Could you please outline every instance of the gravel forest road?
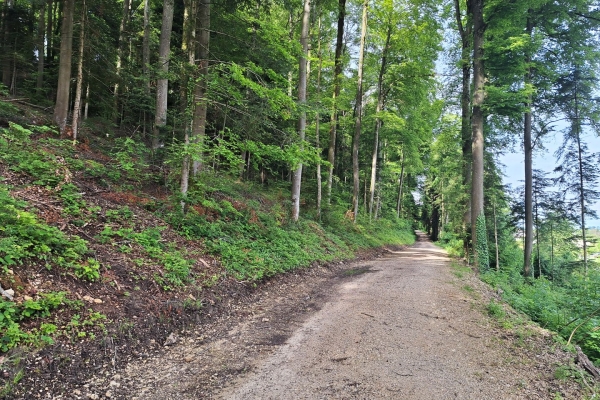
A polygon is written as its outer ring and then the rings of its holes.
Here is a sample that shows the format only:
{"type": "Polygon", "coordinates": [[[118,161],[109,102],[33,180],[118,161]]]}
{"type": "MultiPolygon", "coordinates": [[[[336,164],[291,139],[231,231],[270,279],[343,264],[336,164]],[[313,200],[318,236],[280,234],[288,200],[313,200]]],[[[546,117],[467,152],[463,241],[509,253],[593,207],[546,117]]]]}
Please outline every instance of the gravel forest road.
{"type": "Polygon", "coordinates": [[[419,240],[414,246],[369,263],[371,267],[362,276],[339,287],[337,296],[304,324],[284,345],[253,373],[241,379],[217,397],[221,399],[429,399],[507,399],[514,395],[514,383],[498,377],[504,373],[498,369],[503,356],[493,342],[496,338],[486,335],[486,327],[481,325],[481,313],[472,309],[468,300],[460,289],[450,284],[451,278],[448,256],[420,234],[419,240]]]}
{"type": "MultiPolygon", "coordinates": [[[[497,295],[473,275],[452,268],[450,259],[444,251],[434,246],[423,233],[418,233],[418,240],[413,246],[397,251],[389,250],[382,258],[331,267],[314,267],[298,275],[292,274],[271,281],[254,297],[232,305],[230,314],[217,318],[213,326],[198,326],[174,345],[165,347],[153,356],[131,364],[116,376],[108,374],[89,380],[85,390],[116,399],[150,399],[173,400],[202,399],[278,400],[323,399],[423,399],[432,400],[455,399],[583,399],[583,391],[575,381],[555,378],[555,372],[560,366],[572,365],[572,355],[563,351],[546,331],[524,322],[505,327],[486,313],[486,307],[497,295]]],[[[516,315],[509,308],[508,315],[516,315]]]]}

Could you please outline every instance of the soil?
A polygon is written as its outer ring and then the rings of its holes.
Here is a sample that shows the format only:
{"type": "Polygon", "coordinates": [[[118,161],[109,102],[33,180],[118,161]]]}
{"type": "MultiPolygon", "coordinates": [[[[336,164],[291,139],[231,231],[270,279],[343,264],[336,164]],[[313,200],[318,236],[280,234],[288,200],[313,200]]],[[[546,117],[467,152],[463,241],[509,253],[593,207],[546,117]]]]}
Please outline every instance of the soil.
{"type": "MultiPolygon", "coordinates": [[[[153,320],[157,328],[139,340],[140,345],[131,347],[106,339],[103,352],[91,352],[99,358],[94,362],[80,363],[80,373],[65,373],[58,364],[51,372],[29,374],[39,379],[22,398],[83,399],[461,399],[584,399],[586,385],[573,379],[559,379],[561,371],[581,377],[573,363],[574,355],[563,350],[550,333],[530,323],[508,324],[488,316],[486,305],[499,297],[472,274],[454,273],[448,256],[419,233],[418,243],[407,249],[388,249],[377,258],[372,253],[357,261],[319,266],[276,277],[255,287],[246,283],[222,282],[213,289],[211,301],[178,329],[165,332],[160,319],[153,320]]],[[[38,369],[43,369],[40,364],[49,353],[38,355],[38,369]]],[[[71,349],[71,353],[91,350],[80,347],[71,349]]],[[[515,312],[505,308],[510,317],[515,312]]]]}

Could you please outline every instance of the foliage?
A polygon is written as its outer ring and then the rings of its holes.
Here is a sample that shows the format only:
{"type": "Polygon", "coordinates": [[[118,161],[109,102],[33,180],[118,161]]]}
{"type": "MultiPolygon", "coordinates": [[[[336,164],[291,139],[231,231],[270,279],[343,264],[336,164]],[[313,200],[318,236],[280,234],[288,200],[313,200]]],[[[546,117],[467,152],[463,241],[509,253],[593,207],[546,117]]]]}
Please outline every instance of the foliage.
{"type": "Polygon", "coordinates": [[[49,269],[54,265],[63,268],[77,277],[92,281],[99,278],[99,263],[92,258],[85,258],[89,252],[86,241],[76,236],[68,236],[58,229],[41,222],[34,214],[26,210],[27,203],[12,198],[6,185],[0,185],[0,264],[5,269],[13,265],[35,260],[40,261],[49,269]]]}
{"type": "Polygon", "coordinates": [[[27,300],[20,304],[8,301],[0,300],[0,332],[2,332],[0,339],[0,351],[5,352],[21,343],[33,343],[41,341],[51,343],[50,334],[55,331],[47,324],[42,324],[38,330],[25,332],[21,330],[19,323],[27,319],[48,317],[52,311],[64,303],[66,296],[66,292],[57,292],[55,293],[47,293],[41,294],[39,300],[27,300]]]}
{"type": "MultiPolygon", "coordinates": [[[[192,281],[191,268],[194,264],[193,260],[186,257],[185,253],[172,247],[165,246],[161,233],[166,227],[148,228],[139,232],[135,232],[132,228],[124,228],[114,229],[111,225],[106,225],[99,235],[99,241],[103,243],[110,243],[114,241],[114,238],[119,238],[119,244],[121,252],[129,252],[129,247],[133,242],[141,246],[148,256],[162,265],[166,271],[164,275],[166,281],[160,276],[155,277],[165,289],[170,289],[169,285],[180,286],[192,281]]],[[[128,208],[114,211],[109,214],[111,218],[117,215],[131,215],[128,208]]]]}
{"type": "Polygon", "coordinates": [[[566,341],[577,325],[584,323],[581,327],[575,331],[573,341],[581,346],[582,349],[597,365],[600,361],[600,353],[598,343],[600,327],[600,318],[589,315],[600,307],[600,294],[597,289],[600,284],[600,273],[596,271],[588,276],[574,275],[567,284],[551,281],[543,277],[531,281],[524,278],[517,272],[507,271],[498,273],[491,271],[481,276],[483,280],[502,291],[504,299],[514,308],[527,314],[535,321],[548,329],[558,332],[566,341]]]}
{"type": "Polygon", "coordinates": [[[477,262],[480,272],[486,272],[489,268],[489,255],[486,224],[484,214],[480,214],[477,218],[476,223],[476,227],[477,245],[476,254],[478,258],[477,262]]]}

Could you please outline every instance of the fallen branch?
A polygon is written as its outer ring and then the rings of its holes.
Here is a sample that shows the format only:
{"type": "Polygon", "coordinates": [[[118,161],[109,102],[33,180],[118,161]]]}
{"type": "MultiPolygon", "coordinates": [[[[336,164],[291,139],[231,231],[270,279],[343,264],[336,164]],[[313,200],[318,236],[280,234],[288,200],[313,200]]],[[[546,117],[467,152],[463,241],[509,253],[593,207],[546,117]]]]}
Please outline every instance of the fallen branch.
{"type": "Polygon", "coordinates": [[[593,376],[594,376],[595,379],[600,380],[600,370],[594,366],[594,365],[582,351],[580,347],[576,345],[577,355],[577,363],[580,365],[593,376]]]}
{"type": "Polygon", "coordinates": [[[52,108],[50,105],[50,107],[46,107],[30,103],[24,101],[20,99],[16,99],[12,100],[14,101],[21,104],[26,105],[30,107],[40,109],[46,111],[52,108]]]}

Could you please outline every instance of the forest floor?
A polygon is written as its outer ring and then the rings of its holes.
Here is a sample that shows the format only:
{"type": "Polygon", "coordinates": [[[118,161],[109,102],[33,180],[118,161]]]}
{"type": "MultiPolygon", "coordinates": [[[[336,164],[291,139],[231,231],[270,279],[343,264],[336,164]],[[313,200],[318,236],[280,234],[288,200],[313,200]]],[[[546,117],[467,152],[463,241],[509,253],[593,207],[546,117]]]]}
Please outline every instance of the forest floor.
{"type": "Polygon", "coordinates": [[[458,265],[420,234],[416,245],[403,249],[389,249],[379,258],[311,268],[277,277],[261,285],[257,290],[234,293],[227,309],[218,311],[204,322],[174,333],[165,343],[157,343],[153,350],[134,359],[121,368],[103,364],[93,377],[73,385],[69,392],[52,397],[56,399],[202,399],[576,399],[589,398],[588,383],[573,362],[574,354],[566,352],[550,333],[536,326],[495,300],[500,298],[466,268],[458,265]]]}

